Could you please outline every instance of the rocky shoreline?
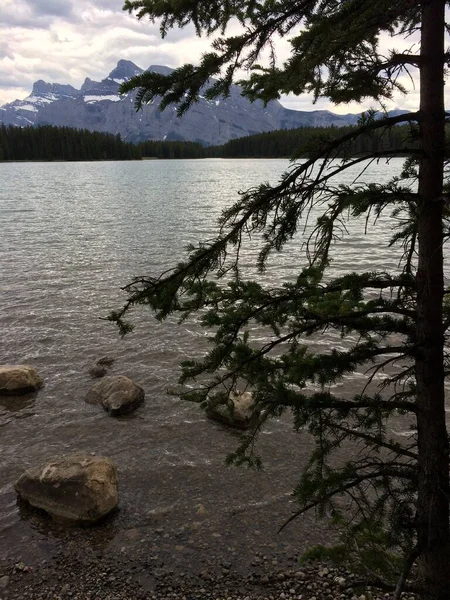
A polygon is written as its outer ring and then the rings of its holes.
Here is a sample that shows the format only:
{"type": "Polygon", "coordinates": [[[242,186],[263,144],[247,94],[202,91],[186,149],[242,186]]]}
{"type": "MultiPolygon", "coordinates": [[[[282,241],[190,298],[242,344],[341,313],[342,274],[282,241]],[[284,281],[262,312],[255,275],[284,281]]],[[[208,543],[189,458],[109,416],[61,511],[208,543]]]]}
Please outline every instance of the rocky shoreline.
{"type": "MultiPolygon", "coordinates": [[[[298,558],[306,549],[319,543],[333,542],[333,533],[309,514],[278,538],[277,529],[286,519],[287,499],[281,489],[274,495],[275,480],[255,480],[262,497],[262,484],[268,485],[265,502],[249,503],[249,484],[244,473],[223,473],[211,490],[206,490],[217,475],[217,471],[206,472],[186,466],[190,475],[180,478],[164,471],[157,471],[158,504],[163,499],[163,490],[176,491],[177,500],[163,511],[147,510],[148,497],[137,510],[134,490],[144,491],[132,480],[125,486],[120,508],[105,519],[97,521],[117,505],[117,498],[93,519],[94,527],[67,527],[19,500],[20,525],[16,522],[14,546],[2,549],[3,559],[0,565],[0,600],[342,600],[385,600],[392,597],[391,593],[371,590],[350,571],[316,562],[301,565],[298,558]],[[234,489],[235,495],[242,485],[243,504],[229,496],[228,490],[234,489]]],[[[91,463],[99,460],[93,452],[83,457],[81,472],[79,454],[51,461],[26,471],[16,483],[16,492],[33,503],[57,518],[71,516],[75,523],[81,519],[72,516],[74,506],[67,500],[80,498],[90,485],[85,472],[91,463]],[[41,499],[43,492],[51,499],[50,507],[41,499]],[[62,498],[64,511],[53,509],[62,498]],[[49,485],[43,490],[37,489],[43,482],[49,485]],[[65,466],[59,474],[61,460],[65,466]]],[[[41,388],[42,379],[30,371],[30,367],[16,366],[2,369],[7,392],[41,388]]],[[[104,377],[100,387],[118,379],[122,382],[124,377],[104,377]]],[[[244,411],[239,427],[251,420],[251,415],[244,411]]],[[[129,403],[133,410],[143,399],[143,392],[138,391],[139,401],[129,403]]],[[[245,410],[252,408],[249,395],[243,397],[245,410]]],[[[414,594],[402,594],[403,600],[415,600],[414,594]]],[[[122,477],[126,479],[128,468],[122,467],[122,477]]],[[[227,425],[235,425],[225,413],[227,425]]],[[[241,415],[235,406],[233,417],[241,415]]]]}
{"type": "MultiPolygon", "coordinates": [[[[12,565],[0,575],[0,599],[7,600],[198,600],[206,599],[219,600],[386,600],[393,595],[367,587],[363,592],[355,575],[346,570],[315,562],[310,564],[279,568],[275,558],[256,552],[251,570],[245,574],[235,571],[229,562],[211,557],[209,567],[200,572],[178,571],[166,565],[164,561],[154,556],[139,560],[134,557],[101,556],[94,552],[82,555],[75,548],[67,548],[50,564],[45,562],[35,569],[20,562],[12,565]]],[[[417,600],[413,593],[405,593],[401,596],[406,600],[417,600]]],[[[286,563],[286,557],[282,557],[282,562],[286,563]]]]}
{"type": "MultiPolygon", "coordinates": [[[[140,582],[140,570],[147,567],[137,565],[132,561],[124,560],[120,568],[113,562],[98,561],[87,564],[68,555],[59,559],[54,567],[45,565],[35,570],[19,563],[10,568],[9,575],[0,576],[1,598],[19,600],[61,600],[68,598],[75,600],[182,600],[206,599],[225,600],[386,600],[391,594],[378,591],[369,587],[362,592],[360,586],[355,584],[356,578],[352,573],[321,564],[306,565],[296,570],[268,570],[266,574],[251,572],[245,577],[230,572],[225,562],[221,575],[212,575],[206,572],[197,576],[181,572],[176,576],[171,569],[155,568],[151,571],[155,581],[152,591],[140,582]]],[[[415,595],[405,592],[402,596],[405,600],[416,600],[415,595]]]]}
{"type": "MultiPolygon", "coordinates": [[[[172,522],[158,527],[156,523],[147,534],[140,529],[124,529],[107,546],[101,541],[109,526],[106,521],[103,529],[75,529],[67,531],[48,556],[37,561],[26,561],[26,554],[11,556],[9,564],[0,566],[0,600],[385,600],[393,598],[393,593],[371,589],[361,585],[360,578],[348,570],[316,561],[303,564],[299,561],[300,552],[295,544],[258,537],[256,528],[243,531],[241,522],[238,531],[215,533],[209,527],[183,539],[183,528],[172,522]]],[[[413,593],[404,593],[402,600],[417,600],[413,593]]],[[[304,534],[314,524],[305,522],[304,534]]],[[[270,519],[271,515],[266,513],[263,518],[270,519]]]]}

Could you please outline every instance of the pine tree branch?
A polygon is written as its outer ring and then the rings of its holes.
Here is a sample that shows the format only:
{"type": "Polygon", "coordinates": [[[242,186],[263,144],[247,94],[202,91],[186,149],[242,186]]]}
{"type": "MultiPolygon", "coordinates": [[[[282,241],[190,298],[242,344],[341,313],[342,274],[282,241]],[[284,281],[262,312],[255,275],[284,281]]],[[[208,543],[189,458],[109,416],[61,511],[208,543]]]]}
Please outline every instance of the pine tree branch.
{"type": "Polygon", "coordinates": [[[361,431],[346,427],[338,423],[334,423],[332,427],[349,435],[350,436],[361,439],[370,443],[376,446],[382,447],[395,453],[415,460],[419,459],[417,453],[412,452],[406,448],[403,447],[399,444],[387,442],[374,437],[361,431]]]}
{"type": "MultiPolygon", "coordinates": [[[[382,469],[353,478],[353,480],[344,485],[338,486],[331,490],[327,491],[326,496],[327,498],[342,494],[360,485],[361,483],[382,477],[390,477],[404,479],[408,479],[412,481],[416,480],[416,474],[406,472],[411,469],[388,469],[382,469]]],[[[310,502],[292,514],[278,530],[278,534],[291,522],[306,512],[320,505],[325,500],[322,497],[310,502]]]]}
{"type": "Polygon", "coordinates": [[[420,67],[422,60],[420,55],[416,55],[408,53],[395,53],[390,57],[389,61],[385,62],[380,65],[383,69],[388,69],[395,66],[411,65],[416,67],[420,67]]]}
{"type": "MultiPolygon", "coordinates": [[[[391,412],[394,410],[400,410],[408,412],[417,413],[416,403],[404,401],[402,402],[398,401],[378,400],[371,398],[355,401],[339,399],[325,393],[316,393],[309,396],[304,394],[296,393],[294,399],[285,398],[284,402],[285,406],[296,408],[309,408],[313,407],[317,410],[322,409],[346,410],[375,409],[391,412]]],[[[270,399],[265,402],[270,405],[270,399]]]]}

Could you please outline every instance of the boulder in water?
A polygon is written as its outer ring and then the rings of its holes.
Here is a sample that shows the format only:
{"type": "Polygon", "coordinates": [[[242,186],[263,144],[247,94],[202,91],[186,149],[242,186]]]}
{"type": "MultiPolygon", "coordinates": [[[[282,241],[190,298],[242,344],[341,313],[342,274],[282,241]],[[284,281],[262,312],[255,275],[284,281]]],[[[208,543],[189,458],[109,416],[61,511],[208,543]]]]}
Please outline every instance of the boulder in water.
{"type": "Polygon", "coordinates": [[[120,376],[107,376],[92,386],[86,397],[87,402],[93,404],[100,404],[108,411],[111,416],[116,416],[134,411],[144,400],[145,394],[143,388],[127,377],[118,375],[120,376]]]}
{"type": "Polygon", "coordinates": [[[99,378],[104,377],[107,373],[110,366],[116,361],[113,357],[103,356],[93,364],[89,370],[89,374],[94,378],[99,378]]]}
{"type": "Polygon", "coordinates": [[[96,361],[96,364],[100,366],[110,367],[115,361],[115,359],[111,357],[107,356],[104,356],[102,357],[96,361]]]}
{"type": "Polygon", "coordinates": [[[80,453],[56,458],[36,467],[26,470],[15,484],[15,490],[21,498],[27,501],[33,506],[44,510],[55,520],[65,521],[82,524],[94,523],[112,511],[118,505],[118,490],[116,466],[112,461],[107,458],[80,453]]]}
{"type": "Polygon", "coordinates": [[[89,374],[94,378],[99,378],[104,377],[107,373],[108,371],[106,367],[96,364],[94,364],[89,370],[89,374]]]}
{"type": "Polygon", "coordinates": [[[24,394],[35,391],[43,385],[43,379],[41,378],[33,367],[25,365],[2,365],[0,368],[0,394],[9,395],[13,395],[24,394]]]}
{"type": "Polygon", "coordinates": [[[245,392],[241,393],[231,393],[229,400],[225,403],[216,405],[207,408],[206,413],[208,417],[232,427],[240,429],[249,429],[255,422],[259,415],[259,410],[257,409],[251,392],[245,392]]]}

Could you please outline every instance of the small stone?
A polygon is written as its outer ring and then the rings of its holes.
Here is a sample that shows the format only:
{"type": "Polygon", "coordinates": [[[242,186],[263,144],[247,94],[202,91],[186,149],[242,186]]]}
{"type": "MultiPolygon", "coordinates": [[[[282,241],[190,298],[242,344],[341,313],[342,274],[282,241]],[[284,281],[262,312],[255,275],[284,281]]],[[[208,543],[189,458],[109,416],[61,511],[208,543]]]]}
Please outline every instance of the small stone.
{"type": "Polygon", "coordinates": [[[208,511],[207,510],[203,504],[198,504],[196,508],[197,510],[196,509],[197,514],[202,515],[206,515],[208,511]]]}
{"type": "Polygon", "coordinates": [[[4,589],[8,586],[9,582],[9,576],[5,576],[7,575],[0,577],[0,589],[4,589]]]}
{"type": "Polygon", "coordinates": [[[346,584],[346,579],[342,577],[337,577],[335,580],[335,581],[339,587],[343,589],[344,588],[346,587],[347,583],[346,584]]]}

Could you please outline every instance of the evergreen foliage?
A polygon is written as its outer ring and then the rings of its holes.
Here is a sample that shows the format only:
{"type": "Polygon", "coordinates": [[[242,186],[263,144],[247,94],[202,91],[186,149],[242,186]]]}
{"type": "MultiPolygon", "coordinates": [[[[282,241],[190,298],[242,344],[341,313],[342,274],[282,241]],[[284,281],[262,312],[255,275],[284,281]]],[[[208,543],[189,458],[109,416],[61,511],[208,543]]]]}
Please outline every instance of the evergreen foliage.
{"type": "MultiPolygon", "coordinates": [[[[289,130],[279,130],[251,135],[231,140],[222,145],[205,147],[198,143],[182,141],[142,141],[138,145],[144,157],[167,159],[200,158],[277,158],[308,157],[310,153],[315,151],[316,144],[322,139],[332,139],[337,136],[347,135],[357,130],[355,126],[348,126],[312,127],[308,126],[289,130]]],[[[345,148],[345,155],[351,156],[377,154],[389,154],[399,148],[412,133],[407,126],[388,127],[385,131],[375,131],[350,139],[345,148]]],[[[409,141],[409,147],[417,147],[417,142],[409,141]]]]}
{"type": "MultiPolygon", "coordinates": [[[[449,374],[448,333],[450,310],[443,279],[443,245],[449,235],[444,181],[445,147],[445,115],[443,99],[444,64],[448,59],[444,46],[446,0],[276,0],[221,2],[126,0],[125,9],[161,23],[161,32],[193,22],[199,34],[219,34],[198,66],[185,65],[167,76],[146,72],[123,85],[123,92],[138,88],[137,106],[160,95],[162,108],[174,102],[182,114],[201,93],[208,98],[227,93],[239,69],[252,69],[248,80],[240,82],[248,98],[275,99],[282,93],[312,92],[315,97],[328,97],[335,103],[367,99],[382,103],[401,87],[399,76],[411,67],[420,70],[420,111],[379,120],[369,112],[358,127],[333,140],[334,133],[312,141],[307,160],[293,164],[277,185],[262,184],[243,193],[221,216],[217,237],[190,248],[186,259],[166,273],[137,278],[126,288],[129,294],[125,307],[110,316],[125,334],[131,328],[125,317],[132,306],[140,303],[153,309],[160,320],[175,312],[182,320],[196,314],[208,330],[212,346],[208,354],[183,363],[180,395],[206,407],[212,403],[227,402],[237,389],[251,389],[262,413],[257,427],[230,458],[231,462],[255,464],[254,440],[269,419],[289,410],[300,436],[306,429],[315,437],[316,446],[294,492],[300,506],[293,517],[311,509],[343,528],[346,543],[334,552],[366,567],[371,579],[400,596],[413,565],[417,563],[416,588],[424,599],[447,600],[450,588],[449,479],[449,449],[445,415],[444,378],[449,374]],[[348,220],[378,218],[381,214],[392,216],[391,246],[400,248],[401,263],[395,272],[357,271],[335,278],[329,268],[331,259],[338,263],[333,241],[346,241],[348,220]],[[403,122],[409,134],[388,151],[389,155],[409,155],[401,175],[387,183],[337,185],[336,177],[362,162],[362,157],[351,157],[351,144],[372,135],[392,135],[392,128],[403,122]],[[305,233],[305,223],[318,208],[322,213],[304,239],[305,255],[294,280],[277,286],[245,278],[240,261],[241,248],[251,239],[263,239],[257,264],[260,271],[296,236],[296,244],[305,233]],[[380,37],[411,36],[420,31],[420,54],[380,51],[380,37]],[[291,56],[279,65],[274,51],[269,68],[257,64],[262,49],[271,46],[277,36],[290,36],[291,56]],[[328,329],[342,337],[347,349],[313,352],[306,342],[328,329]],[[355,370],[368,374],[366,384],[351,397],[341,396],[333,384],[355,370]],[[388,421],[393,415],[414,422],[416,433],[402,442],[392,435],[388,421]],[[250,334],[255,323],[271,333],[263,346],[250,334]],[[241,34],[225,37],[231,18],[244,25],[241,34]],[[345,464],[337,464],[332,455],[340,449],[347,452],[345,464]],[[379,387],[375,376],[390,368],[379,387]]],[[[386,152],[370,149],[366,156],[375,159],[386,152]]]]}
{"type": "Polygon", "coordinates": [[[45,161],[64,160],[70,161],[75,160],[132,160],[141,158],[141,149],[132,144],[123,142],[120,136],[107,133],[94,132],[66,127],[44,126],[22,128],[0,125],[0,160],[7,161],[23,161],[41,160],[45,161]]]}
{"type": "MultiPolygon", "coordinates": [[[[350,126],[332,127],[306,127],[288,130],[277,130],[234,139],[220,146],[211,147],[206,149],[206,155],[224,158],[279,158],[308,157],[313,150],[318,138],[332,139],[355,131],[356,127],[350,126]]],[[[345,148],[344,154],[353,156],[360,155],[369,155],[374,152],[381,155],[384,151],[388,154],[402,145],[410,133],[408,127],[398,126],[382,131],[375,131],[366,135],[356,136],[345,148]]]]}

